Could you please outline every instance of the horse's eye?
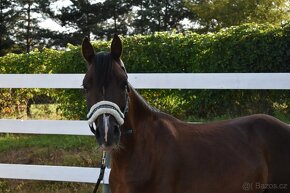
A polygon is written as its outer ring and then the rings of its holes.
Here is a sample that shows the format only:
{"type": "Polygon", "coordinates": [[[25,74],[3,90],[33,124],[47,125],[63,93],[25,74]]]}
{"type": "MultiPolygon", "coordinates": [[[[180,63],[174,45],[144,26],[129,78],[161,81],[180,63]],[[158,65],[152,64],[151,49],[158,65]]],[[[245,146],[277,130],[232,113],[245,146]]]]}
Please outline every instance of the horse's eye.
{"type": "Polygon", "coordinates": [[[87,93],[88,91],[87,86],[83,85],[83,89],[84,93],[87,93]]]}

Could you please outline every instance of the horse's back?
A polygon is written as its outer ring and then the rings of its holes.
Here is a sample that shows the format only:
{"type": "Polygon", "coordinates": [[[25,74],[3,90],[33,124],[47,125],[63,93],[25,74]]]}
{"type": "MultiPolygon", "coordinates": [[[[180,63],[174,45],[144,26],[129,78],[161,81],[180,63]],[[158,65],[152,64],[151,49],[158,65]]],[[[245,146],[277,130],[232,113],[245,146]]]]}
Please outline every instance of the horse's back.
{"type": "MultiPolygon", "coordinates": [[[[216,123],[195,125],[181,124],[181,128],[175,127],[180,133],[178,142],[180,146],[180,157],[183,157],[182,165],[186,167],[185,176],[189,176],[191,171],[192,178],[197,182],[194,188],[202,191],[208,184],[212,184],[212,190],[224,186],[223,192],[229,192],[238,188],[243,192],[243,184],[249,182],[255,183],[255,185],[262,184],[290,184],[290,127],[286,124],[270,116],[259,114],[216,123]],[[230,185],[227,182],[232,181],[230,185]]],[[[289,189],[279,190],[282,192],[290,192],[290,186],[289,189]]],[[[258,188],[256,192],[261,192],[258,188]]]]}

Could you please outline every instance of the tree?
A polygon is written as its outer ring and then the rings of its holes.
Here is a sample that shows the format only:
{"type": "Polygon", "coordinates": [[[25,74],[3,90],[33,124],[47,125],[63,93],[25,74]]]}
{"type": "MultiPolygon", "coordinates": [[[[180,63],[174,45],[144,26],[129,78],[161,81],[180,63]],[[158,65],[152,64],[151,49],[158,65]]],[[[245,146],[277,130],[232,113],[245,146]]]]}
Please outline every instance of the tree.
{"type": "Polygon", "coordinates": [[[190,17],[190,13],[185,6],[183,0],[152,0],[148,1],[142,0],[138,0],[133,3],[137,6],[137,10],[135,18],[133,24],[135,34],[136,33],[146,34],[157,31],[168,31],[174,29],[182,29],[180,22],[185,18],[190,17]]]}
{"type": "Polygon", "coordinates": [[[4,47],[3,42],[8,42],[10,47],[9,51],[17,53],[25,52],[29,53],[32,49],[37,48],[42,48],[46,45],[48,41],[47,37],[51,36],[51,32],[48,30],[42,29],[38,26],[39,18],[45,15],[41,12],[40,5],[44,2],[49,0],[13,0],[11,1],[1,0],[0,18],[1,40],[1,48],[4,47]]]}
{"type": "Polygon", "coordinates": [[[280,23],[289,17],[289,4],[288,0],[229,0],[186,0],[186,5],[191,12],[197,15],[199,23],[201,27],[205,31],[214,31],[224,27],[228,27],[245,23],[250,22],[262,23],[267,22],[274,24],[280,23]]]}
{"type": "MultiPolygon", "coordinates": [[[[46,29],[42,29],[37,25],[41,18],[47,16],[43,10],[48,4],[55,0],[0,0],[0,56],[2,56],[9,52],[19,53],[28,52],[33,49],[36,48],[42,49],[44,46],[49,47],[59,44],[59,39],[64,37],[52,31],[46,29]]],[[[65,45],[61,45],[64,47],[65,45]]]]}
{"type": "Polygon", "coordinates": [[[10,31],[11,27],[15,21],[14,6],[15,2],[10,0],[0,0],[0,56],[2,56],[4,55],[13,49],[14,43],[15,42],[11,39],[11,35],[10,31]]]}
{"type": "Polygon", "coordinates": [[[49,36],[44,34],[50,33],[49,30],[41,29],[38,25],[40,19],[43,15],[43,13],[40,8],[41,2],[45,2],[44,1],[38,0],[15,0],[16,3],[14,12],[15,12],[16,21],[13,25],[12,34],[12,38],[15,39],[15,42],[19,48],[19,51],[29,53],[32,49],[37,48],[43,48],[44,46],[47,42],[46,38],[43,36],[49,36]]]}
{"type": "Polygon", "coordinates": [[[127,33],[127,15],[130,10],[130,5],[128,4],[128,0],[122,0],[118,1],[112,0],[107,0],[103,2],[98,2],[92,3],[88,0],[71,0],[72,4],[71,6],[60,8],[60,13],[56,13],[48,7],[50,5],[43,6],[43,10],[54,20],[62,26],[65,26],[69,28],[73,28],[74,30],[62,35],[64,36],[62,44],[65,43],[80,44],[83,37],[86,36],[92,38],[102,39],[104,38],[109,39],[114,33],[125,34],[127,33]]]}
{"type": "Polygon", "coordinates": [[[113,34],[118,33],[116,34],[121,34],[126,35],[128,32],[128,27],[130,26],[132,17],[131,13],[132,9],[132,4],[131,0],[118,0],[120,1],[112,0],[107,0],[103,2],[102,8],[104,20],[102,25],[104,29],[97,31],[95,31],[95,34],[99,34],[103,36],[107,37],[107,39],[111,38],[113,34]]]}

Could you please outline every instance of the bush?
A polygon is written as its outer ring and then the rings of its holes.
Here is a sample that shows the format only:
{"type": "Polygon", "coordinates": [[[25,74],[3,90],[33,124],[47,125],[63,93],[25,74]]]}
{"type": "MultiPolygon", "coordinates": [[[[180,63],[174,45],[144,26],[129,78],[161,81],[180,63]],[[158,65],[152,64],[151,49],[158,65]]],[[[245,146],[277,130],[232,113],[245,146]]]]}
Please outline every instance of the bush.
{"type": "MultiPolygon", "coordinates": [[[[180,73],[199,72],[215,73],[222,72],[290,72],[290,23],[283,26],[274,26],[267,24],[260,25],[254,24],[246,24],[241,26],[224,29],[217,33],[205,34],[200,35],[192,32],[177,33],[173,32],[163,32],[145,36],[137,35],[122,38],[124,46],[123,60],[129,73],[163,72],[161,73],[172,72],[180,73]]],[[[202,118],[211,118],[219,116],[237,116],[255,113],[264,113],[273,114],[277,113],[277,104],[284,104],[283,112],[289,113],[289,91],[257,90],[154,90],[141,90],[142,94],[152,105],[181,118],[193,117],[202,118]]],[[[0,58],[0,73],[86,73],[86,65],[80,54],[80,46],[69,46],[67,51],[57,51],[48,49],[41,52],[36,51],[28,55],[24,54],[17,55],[13,54],[0,58]]],[[[52,91],[55,93],[46,93],[53,96],[62,109],[65,117],[74,119],[85,118],[86,110],[83,96],[79,90],[70,89],[66,90],[52,91]]],[[[110,42],[102,41],[93,42],[96,51],[109,49],[110,42]]],[[[37,88],[21,95],[24,97],[38,94],[37,88]]]]}

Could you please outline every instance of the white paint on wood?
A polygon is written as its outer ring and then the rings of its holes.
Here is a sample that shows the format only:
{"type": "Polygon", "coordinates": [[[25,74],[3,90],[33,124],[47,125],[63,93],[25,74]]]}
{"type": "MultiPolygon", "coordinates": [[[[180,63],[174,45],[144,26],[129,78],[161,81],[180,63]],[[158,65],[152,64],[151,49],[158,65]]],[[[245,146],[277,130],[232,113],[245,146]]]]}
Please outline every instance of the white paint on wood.
{"type": "MultiPolygon", "coordinates": [[[[37,165],[13,164],[0,164],[0,178],[13,179],[36,180],[56,181],[71,182],[95,183],[96,183],[99,176],[100,168],[80,167],[59,166],[37,165]]],[[[109,177],[110,169],[106,168],[103,183],[108,184],[109,182],[109,177]]]]}
{"type": "MultiPolygon", "coordinates": [[[[290,73],[147,73],[143,74],[129,74],[129,81],[136,89],[290,89],[290,73]]],[[[0,88],[71,88],[80,89],[81,87],[84,74],[0,74],[0,88]]]]}
{"type": "Polygon", "coordinates": [[[290,89],[290,73],[175,73],[177,74],[171,73],[155,74],[150,73],[146,74],[130,74],[129,79],[133,86],[137,88],[160,89],[290,89]]]}
{"type": "Polygon", "coordinates": [[[82,84],[82,80],[84,76],[83,74],[0,74],[0,88],[81,88],[82,84]]]}
{"type": "Polygon", "coordinates": [[[51,134],[72,135],[93,135],[90,130],[88,126],[87,121],[62,120],[22,120],[4,119],[0,119],[0,133],[13,133],[34,134],[51,134]]]}

